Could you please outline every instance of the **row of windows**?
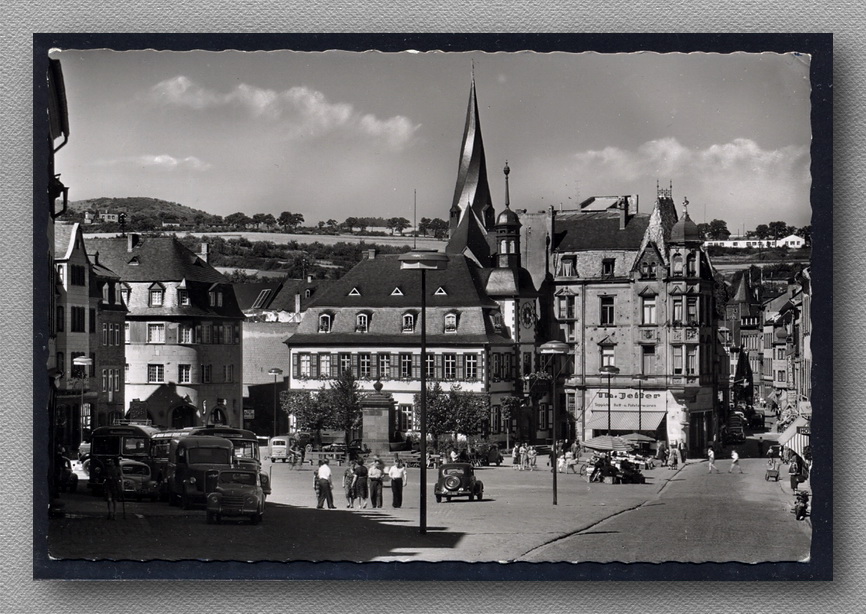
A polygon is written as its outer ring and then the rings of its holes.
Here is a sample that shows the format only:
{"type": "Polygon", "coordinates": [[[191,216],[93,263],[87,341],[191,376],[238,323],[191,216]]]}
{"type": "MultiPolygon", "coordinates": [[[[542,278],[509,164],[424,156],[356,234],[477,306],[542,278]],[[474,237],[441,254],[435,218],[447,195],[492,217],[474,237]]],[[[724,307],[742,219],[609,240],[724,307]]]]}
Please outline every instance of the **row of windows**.
{"type": "Polygon", "coordinates": [[[117,346],[122,344],[121,337],[121,325],[118,323],[102,323],[102,346],[117,346]]]}
{"type": "MultiPolygon", "coordinates": [[[[696,275],[697,269],[696,255],[692,253],[685,258],[685,270],[683,266],[683,258],[681,254],[675,254],[672,259],[672,275],[679,276],[685,275],[692,277],[696,275]]],[[[577,277],[576,258],[572,256],[563,256],[558,266],[557,275],[564,277],[577,277]]],[[[604,258],[602,261],[600,275],[602,279],[612,279],[615,275],[615,258],[604,258]]],[[[640,270],[641,277],[657,277],[657,264],[653,262],[642,262],[640,270]]]]}
{"type": "MultiPolygon", "coordinates": [[[[240,342],[240,326],[233,324],[215,324],[208,322],[193,326],[181,324],[178,328],[178,337],[177,342],[181,344],[236,344],[240,342]]],[[[149,322],[147,326],[146,343],[160,344],[166,342],[166,324],[149,322]]],[[[130,343],[130,325],[126,322],[125,329],[126,342],[130,343]]]]}
{"type": "MultiPolygon", "coordinates": [[[[675,345],[671,347],[672,353],[672,366],[674,375],[698,375],[698,347],[693,345],[675,345]]],[[[656,345],[641,345],[641,375],[659,375],[656,357],[656,345]]],[[[605,345],[599,347],[600,355],[600,363],[601,367],[610,366],[616,366],[615,345],[605,345]]]]}
{"type": "MultiPolygon", "coordinates": [[[[349,371],[356,377],[362,378],[401,379],[420,379],[420,355],[411,353],[347,353],[293,353],[293,376],[297,378],[306,378],[321,379],[338,377],[341,372],[349,371]]],[[[425,376],[432,379],[459,380],[478,380],[480,373],[480,356],[476,354],[466,354],[446,353],[444,354],[427,354],[425,376]]]]}
{"type": "MultiPolygon", "coordinates": [[[[369,332],[372,314],[367,312],[362,312],[355,315],[355,332],[360,333],[365,333],[369,332]]],[[[413,313],[404,313],[401,319],[401,330],[405,333],[413,333],[415,329],[417,318],[417,314],[413,313]]],[[[328,333],[332,331],[335,314],[324,313],[319,316],[318,332],[323,333],[328,333]]],[[[445,315],[444,330],[445,333],[457,333],[458,313],[449,313],[445,315]]]]}
{"type": "MultiPolygon", "coordinates": [[[[677,325],[685,324],[692,325],[700,325],[702,320],[699,308],[698,297],[673,297],[672,302],[672,324],[677,325]]],[[[603,326],[616,326],[616,296],[600,296],[599,301],[599,324],[603,326]]],[[[641,325],[658,325],[657,296],[646,296],[641,298],[641,325]]],[[[575,319],[575,296],[557,296],[557,310],[558,318],[562,320],[575,319]]]]}
{"type": "MultiPolygon", "coordinates": [[[[88,332],[87,324],[89,319],[89,330],[92,332],[96,332],[96,308],[89,308],[89,318],[88,317],[88,308],[81,306],[69,306],[70,320],[70,332],[81,333],[88,332]]],[[[55,313],[55,330],[58,332],[65,332],[65,307],[62,305],[57,305],[55,313]]]]}
{"type": "MultiPolygon", "coordinates": [[[[147,383],[165,383],[165,365],[153,363],[147,365],[147,383]]],[[[181,384],[189,384],[193,383],[192,372],[192,365],[188,364],[179,364],[177,374],[177,382],[181,384]]],[[[200,383],[213,383],[213,367],[210,363],[206,365],[202,364],[199,373],[200,379],[200,383]]],[[[233,383],[235,380],[235,369],[233,364],[222,365],[221,381],[225,383],[233,383]]]]}
{"type": "MultiPolygon", "coordinates": [[[[153,307],[162,307],[165,302],[165,295],[166,291],[162,284],[157,283],[148,288],[148,306],[153,307]]],[[[224,292],[217,290],[210,290],[208,294],[210,307],[222,307],[224,303],[224,292]]],[[[180,306],[187,306],[191,305],[190,296],[188,290],[182,288],[177,290],[177,304],[180,306]]],[[[123,288],[124,300],[128,306],[132,290],[128,287],[123,288]]]]}
{"type": "Polygon", "coordinates": [[[102,384],[101,388],[102,392],[111,392],[109,391],[117,392],[120,390],[121,378],[120,368],[111,368],[109,369],[102,369],[101,376],[102,374],[102,384]]]}

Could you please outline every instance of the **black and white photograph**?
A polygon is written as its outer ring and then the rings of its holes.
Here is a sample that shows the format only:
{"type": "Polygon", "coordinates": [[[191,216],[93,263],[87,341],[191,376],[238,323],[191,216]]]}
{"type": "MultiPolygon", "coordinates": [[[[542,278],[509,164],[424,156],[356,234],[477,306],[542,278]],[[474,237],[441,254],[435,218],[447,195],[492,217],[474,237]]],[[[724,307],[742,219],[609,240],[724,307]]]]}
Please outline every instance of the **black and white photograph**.
{"type": "Polygon", "coordinates": [[[35,385],[45,392],[36,405],[36,490],[46,492],[43,543],[50,562],[456,563],[713,563],[784,564],[779,579],[810,562],[822,536],[812,518],[831,505],[830,368],[813,349],[831,337],[829,266],[813,267],[813,249],[828,258],[829,230],[829,196],[816,190],[815,173],[831,173],[814,155],[814,58],[804,51],[675,52],[292,49],[265,50],[51,49],[43,78],[47,110],[34,120],[50,158],[44,184],[46,267],[34,270],[45,293],[34,317],[44,319],[46,365],[35,365],[35,385]]]}

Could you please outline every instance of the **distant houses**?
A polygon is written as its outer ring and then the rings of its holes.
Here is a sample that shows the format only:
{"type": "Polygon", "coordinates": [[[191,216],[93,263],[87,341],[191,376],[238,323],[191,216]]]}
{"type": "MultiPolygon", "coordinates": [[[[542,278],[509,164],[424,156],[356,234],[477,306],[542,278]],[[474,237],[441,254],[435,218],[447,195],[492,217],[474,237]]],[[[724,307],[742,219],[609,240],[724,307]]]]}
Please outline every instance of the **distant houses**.
{"type": "Polygon", "coordinates": [[[753,248],[777,248],[784,247],[792,249],[799,249],[806,246],[806,240],[802,237],[793,234],[780,239],[760,239],[752,237],[734,237],[724,240],[705,240],[703,243],[704,247],[721,247],[738,249],[753,248]]]}

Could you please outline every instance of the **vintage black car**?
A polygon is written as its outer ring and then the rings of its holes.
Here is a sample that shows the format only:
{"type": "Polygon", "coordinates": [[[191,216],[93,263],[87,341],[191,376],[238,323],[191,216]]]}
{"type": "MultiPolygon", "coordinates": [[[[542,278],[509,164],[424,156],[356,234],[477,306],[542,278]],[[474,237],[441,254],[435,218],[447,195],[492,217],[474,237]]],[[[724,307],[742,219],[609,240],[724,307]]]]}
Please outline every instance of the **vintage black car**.
{"type": "Polygon", "coordinates": [[[441,502],[443,497],[449,502],[453,497],[467,496],[469,501],[476,500],[481,501],[483,494],[483,483],[476,478],[473,466],[469,463],[447,463],[440,466],[438,470],[438,478],[434,490],[434,494],[437,502],[441,502]]]}
{"type": "Polygon", "coordinates": [[[212,470],[208,472],[207,479],[209,491],[206,498],[207,520],[208,524],[219,523],[223,517],[248,517],[253,524],[259,524],[263,517],[265,502],[265,495],[262,487],[260,474],[252,469],[234,469],[212,470]]]}

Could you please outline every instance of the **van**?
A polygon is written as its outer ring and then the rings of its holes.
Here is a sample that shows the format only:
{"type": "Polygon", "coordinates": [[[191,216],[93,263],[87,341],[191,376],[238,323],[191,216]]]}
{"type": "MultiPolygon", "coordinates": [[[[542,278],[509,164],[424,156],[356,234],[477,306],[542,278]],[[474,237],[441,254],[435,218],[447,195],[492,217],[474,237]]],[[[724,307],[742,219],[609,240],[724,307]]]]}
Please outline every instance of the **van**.
{"type": "Polygon", "coordinates": [[[271,438],[269,444],[269,452],[270,460],[273,464],[276,460],[280,460],[285,463],[287,461],[289,454],[289,447],[290,443],[287,437],[280,436],[271,438]]]}
{"type": "Polygon", "coordinates": [[[232,441],[225,438],[212,436],[189,436],[184,438],[171,440],[166,479],[168,483],[169,501],[171,505],[179,505],[188,510],[193,504],[205,504],[208,491],[206,480],[208,471],[230,469],[236,466],[232,441]]]}

